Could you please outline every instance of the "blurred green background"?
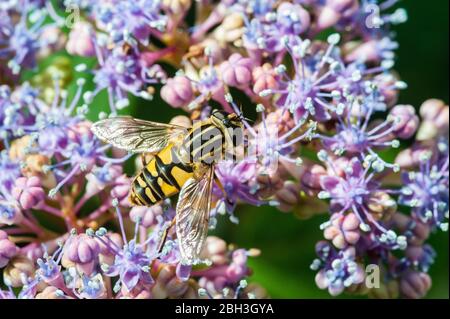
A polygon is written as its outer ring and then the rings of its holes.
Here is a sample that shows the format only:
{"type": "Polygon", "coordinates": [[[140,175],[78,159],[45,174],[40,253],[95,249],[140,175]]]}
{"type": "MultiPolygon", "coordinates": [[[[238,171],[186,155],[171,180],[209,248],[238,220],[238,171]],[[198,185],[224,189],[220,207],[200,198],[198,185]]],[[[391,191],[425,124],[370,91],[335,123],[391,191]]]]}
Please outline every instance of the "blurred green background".
{"type": "MultiPolygon", "coordinates": [[[[248,248],[260,248],[262,255],[249,261],[254,273],[251,279],[265,287],[272,298],[330,298],[328,293],[317,288],[314,282],[315,273],[308,268],[315,257],[314,247],[316,242],[323,238],[318,226],[325,221],[326,216],[319,216],[307,221],[299,220],[291,214],[284,214],[271,207],[252,207],[242,206],[237,209],[237,215],[240,219],[240,225],[235,225],[225,218],[219,219],[219,226],[213,233],[238,246],[248,248]]],[[[413,105],[417,107],[428,98],[437,98],[449,101],[448,89],[449,83],[448,12],[449,0],[418,1],[401,1],[401,6],[407,9],[409,17],[408,23],[396,27],[397,39],[400,44],[396,68],[402,79],[408,83],[409,88],[401,93],[400,103],[413,105]]],[[[430,298],[449,298],[448,276],[449,253],[449,242],[448,233],[432,234],[431,242],[438,254],[435,265],[431,269],[430,274],[433,280],[433,287],[428,296],[430,298]]],[[[182,113],[167,106],[157,97],[152,103],[132,98],[131,106],[125,111],[137,117],[156,121],[167,122],[174,116],[182,113]]],[[[95,99],[89,115],[94,121],[100,110],[108,110],[106,94],[103,93],[95,99]]],[[[71,57],[70,64],[75,65],[83,61],[91,66],[95,66],[95,61],[71,57]]],[[[52,63],[54,56],[41,63],[40,68],[44,68],[52,63]]],[[[76,87],[73,80],[70,88],[76,87]]],[[[352,298],[344,295],[338,298],[352,298]]],[[[67,56],[64,52],[61,56],[67,56]]]]}

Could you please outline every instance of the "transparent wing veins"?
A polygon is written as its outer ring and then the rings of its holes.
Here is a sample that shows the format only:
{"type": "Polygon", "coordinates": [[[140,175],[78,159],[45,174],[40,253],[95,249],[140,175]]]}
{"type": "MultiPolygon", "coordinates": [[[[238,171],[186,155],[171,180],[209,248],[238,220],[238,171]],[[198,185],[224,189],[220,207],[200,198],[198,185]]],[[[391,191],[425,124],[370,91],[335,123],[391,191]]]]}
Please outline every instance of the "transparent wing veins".
{"type": "Polygon", "coordinates": [[[187,129],[181,126],[171,125],[136,119],[124,116],[120,116],[99,121],[93,125],[92,130],[99,139],[116,147],[134,153],[154,153],[158,152],[168,145],[170,141],[174,139],[181,134],[187,134],[187,129]]]}
{"type": "Polygon", "coordinates": [[[211,200],[213,185],[213,180],[214,171],[211,166],[201,179],[192,178],[187,181],[180,193],[176,210],[176,230],[179,241],[180,251],[182,258],[182,262],[186,264],[194,264],[198,263],[200,254],[207,236],[209,225],[209,216],[211,208],[211,200]]]}

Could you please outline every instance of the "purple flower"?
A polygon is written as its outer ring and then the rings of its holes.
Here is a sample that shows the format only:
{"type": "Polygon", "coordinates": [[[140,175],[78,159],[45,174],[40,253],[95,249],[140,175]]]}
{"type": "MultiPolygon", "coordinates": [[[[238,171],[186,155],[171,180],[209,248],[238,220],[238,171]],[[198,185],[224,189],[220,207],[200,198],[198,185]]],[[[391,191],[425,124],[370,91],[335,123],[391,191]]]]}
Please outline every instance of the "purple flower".
{"type": "MultiPolygon", "coordinates": [[[[83,107],[77,108],[85,82],[84,78],[77,81],[77,90],[71,102],[68,102],[66,93],[62,92],[57,79],[55,82],[55,96],[50,106],[37,98],[38,93],[35,89],[25,86],[19,94],[21,104],[24,104],[29,113],[31,118],[28,123],[24,123],[15,128],[16,130],[21,129],[23,135],[28,134],[32,134],[33,139],[37,139],[38,151],[50,156],[56,152],[60,152],[66,148],[69,142],[68,139],[70,127],[83,119],[83,107]],[[79,113],[74,115],[75,110],[79,113]]],[[[37,150],[30,146],[30,151],[37,150]]]]}
{"type": "Polygon", "coordinates": [[[137,243],[138,222],[136,223],[135,234],[133,240],[127,241],[123,226],[123,222],[120,209],[116,206],[116,210],[120,225],[124,244],[121,248],[106,235],[106,229],[102,228],[96,232],[96,239],[101,242],[115,257],[113,265],[103,264],[101,266],[104,274],[111,277],[119,276],[120,280],[115,289],[119,290],[121,286],[127,292],[132,291],[138,284],[149,285],[154,282],[150,274],[150,267],[153,260],[156,259],[158,252],[153,251],[158,247],[152,247],[152,242],[155,238],[150,236],[144,243],[137,243]]]}
{"type": "MultiPolygon", "coordinates": [[[[330,198],[330,208],[332,212],[337,214],[336,217],[341,216],[346,212],[350,211],[354,213],[360,223],[359,228],[365,232],[372,231],[381,242],[394,246],[391,248],[404,248],[406,239],[402,236],[398,236],[392,231],[383,226],[378,219],[385,215],[384,211],[381,212],[381,216],[376,215],[372,208],[372,203],[388,207],[392,206],[395,202],[388,196],[380,201],[380,193],[381,189],[379,183],[375,181],[375,174],[370,171],[370,164],[365,169],[357,158],[353,158],[348,164],[345,169],[345,173],[343,177],[337,176],[322,176],[320,181],[323,191],[319,193],[319,198],[324,199],[330,198]],[[371,226],[375,227],[373,230],[371,226]]],[[[330,223],[325,223],[324,228],[330,226],[330,223]]],[[[337,173],[337,167],[331,169],[337,173]]]]}
{"type": "Polygon", "coordinates": [[[386,166],[395,170],[399,169],[398,165],[387,163],[377,154],[376,150],[388,147],[398,148],[400,142],[394,137],[408,137],[414,130],[414,113],[407,113],[407,119],[404,114],[396,114],[400,109],[394,108],[393,113],[384,121],[375,126],[370,127],[370,121],[376,112],[377,106],[376,97],[374,95],[363,98],[362,105],[356,100],[351,97],[346,104],[340,104],[340,110],[338,114],[339,123],[336,126],[336,133],[332,136],[328,136],[321,134],[315,135],[322,140],[325,147],[336,154],[341,155],[346,153],[350,156],[358,155],[360,160],[366,160],[370,159],[373,163],[375,169],[382,171],[386,166]]]}
{"type": "Polygon", "coordinates": [[[94,274],[90,276],[83,274],[81,277],[81,282],[77,292],[78,297],[81,299],[103,299],[107,297],[107,294],[105,284],[103,278],[101,274],[94,274]]]}
{"type": "Polygon", "coordinates": [[[336,92],[331,92],[337,83],[335,78],[338,68],[341,67],[341,62],[335,51],[335,47],[339,40],[338,34],[333,34],[329,39],[329,46],[324,55],[320,56],[306,54],[311,44],[308,40],[303,40],[297,37],[292,39],[284,38],[283,47],[289,53],[292,58],[295,72],[293,76],[289,77],[286,66],[282,65],[278,66],[276,70],[281,77],[280,88],[278,89],[263,91],[259,94],[263,97],[277,94],[281,96],[277,104],[295,114],[297,120],[308,117],[310,114],[316,121],[325,121],[331,119],[330,113],[336,110],[335,106],[328,102],[329,98],[333,98],[336,92]]]}
{"type": "Polygon", "coordinates": [[[154,282],[150,274],[149,266],[153,259],[147,255],[141,246],[133,240],[124,245],[123,250],[117,254],[113,266],[104,266],[103,271],[104,269],[105,274],[112,277],[119,276],[121,282],[128,291],[130,291],[140,282],[144,284],[150,284],[154,282]]]}
{"type": "Polygon", "coordinates": [[[247,1],[249,0],[244,1],[234,0],[226,0],[224,4],[231,6],[233,10],[241,12],[245,14],[251,14],[259,18],[262,18],[273,10],[274,5],[276,1],[272,0],[255,0],[247,1]]]}
{"type": "MultiPolygon", "coordinates": [[[[257,112],[261,113],[262,117],[262,121],[258,126],[254,128],[243,118],[243,126],[247,129],[248,138],[242,137],[244,143],[247,143],[248,148],[247,152],[244,156],[240,156],[239,160],[259,164],[257,172],[259,174],[273,175],[277,171],[279,159],[290,164],[301,165],[301,160],[299,157],[295,158],[291,158],[291,154],[295,151],[294,145],[301,141],[306,141],[311,139],[316,128],[316,122],[311,122],[306,125],[304,120],[300,120],[296,125],[287,125],[281,133],[279,126],[283,126],[277,121],[273,121],[274,117],[266,118],[266,110],[262,104],[257,104],[257,112]],[[302,133],[298,134],[301,129],[303,129],[302,133]]],[[[233,109],[236,114],[241,114],[230,94],[226,96],[227,102],[231,104],[233,109]]],[[[287,110],[280,110],[281,118],[290,111],[287,110]]],[[[254,187],[253,192],[259,190],[254,187]]],[[[241,137],[236,132],[237,138],[241,137]]],[[[236,155],[232,158],[236,159],[236,155]]]]}
{"type": "Polygon", "coordinates": [[[7,152],[8,151],[0,151],[0,171],[2,172],[0,175],[0,194],[4,196],[8,196],[12,190],[12,189],[17,178],[21,175],[20,170],[20,166],[18,162],[11,160],[7,152]]]}
{"type": "Polygon", "coordinates": [[[86,92],[83,97],[89,104],[98,93],[106,89],[108,93],[110,106],[113,113],[128,106],[129,102],[127,95],[129,93],[149,100],[153,97],[143,88],[147,84],[153,84],[159,82],[159,79],[166,77],[160,72],[156,72],[156,74],[152,74],[151,69],[147,68],[135,50],[126,53],[120,48],[109,50],[103,47],[99,47],[97,51],[97,57],[100,65],[98,69],[93,71],[94,75],[94,81],[96,87],[94,92],[86,92]]]}
{"type": "Polygon", "coordinates": [[[112,3],[104,2],[93,2],[93,8],[94,16],[100,25],[110,36],[115,43],[122,44],[126,42],[130,43],[134,39],[140,42],[144,45],[149,45],[150,34],[164,31],[167,27],[168,21],[167,17],[162,14],[161,1],[147,0],[138,0],[133,2],[123,1],[112,1],[112,3]]]}
{"type": "Polygon", "coordinates": [[[194,87],[200,94],[188,105],[188,109],[192,110],[199,107],[207,101],[211,99],[221,104],[224,109],[230,113],[233,111],[229,106],[225,99],[225,91],[224,84],[219,75],[218,71],[213,64],[213,57],[210,51],[207,56],[209,64],[198,71],[198,74],[194,75],[198,77],[197,81],[190,79],[194,87]]]}
{"type": "Polygon", "coordinates": [[[0,59],[5,58],[8,60],[8,66],[14,74],[18,74],[22,67],[29,68],[34,68],[36,65],[36,56],[40,47],[46,44],[39,38],[44,28],[43,25],[46,18],[44,11],[38,11],[34,12],[33,20],[31,27],[28,27],[28,17],[30,12],[33,8],[26,3],[22,9],[24,10],[21,14],[19,22],[15,24],[12,21],[9,16],[3,13],[3,17],[0,17],[3,21],[0,25],[0,59]]]}
{"type": "Polygon", "coordinates": [[[431,267],[434,263],[437,255],[434,249],[429,245],[425,245],[421,246],[409,246],[405,252],[407,259],[407,263],[414,268],[426,273],[430,270],[431,267]]]}
{"type": "Polygon", "coordinates": [[[2,134],[1,138],[4,140],[5,145],[8,145],[11,138],[20,137],[26,133],[26,130],[30,124],[34,124],[38,100],[37,96],[39,92],[26,83],[18,87],[13,92],[8,86],[0,86],[0,131],[2,134]]]}
{"type": "Polygon", "coordinates": [[[449,201],[449,196],[448,192],[449,184],[449,158],[448,153],[434,163],[428,158],[424,157],[420,165],[420,170],[416,172],[404,172],[402,175],[404,186],[401,190],[401,194],[399,200],[401,204],[411,207],[414,215],[420,221],[433,227],[438,227],[445,231],[448,229],[448,222],[443,222],[448,219],[449,201]]]}
{"type": "Polygon", "coordinates": [[[240,200],[255,205],[261,204],[261,201],[257,197],[252,187],[252,184],[256,175],[256,162],[248,161],[242,161],[237,164],[231,161],[223,161],[218,164],[216,168],[216,174],[224,189],[225,193],[224,195],[228,206],[228,211],[232,212],[238,200],[240,200]]]}
{"type": "Polygon", "coordinates": [[[14,202],[9,202],[1,199],[1,196],[0,198],[0,225],[6,224],[7,225],[11,225],[20,224],[22,221],[24,217],[20,209],[16,203],[14,202]]]}
{"type": "Polygon", "coordinates": [[[63,275],[61,269],[60,262],[63,256],[63,251],[64,247],[62,244],[53,254],[52,256],[49,256],[47,252],[44,254],[43,258],[38,258],[37,261],[38,268],[36,271],[36,276],[41,280],[42,280],[49,285],[66,291],[63,275]]]}
{"type": "Polygon", "coordinates": [[[359,284],[364,281],[364,269],[355,261],[355,248],[351,247],[338,252],[326,242],[319,242],[316,246],[316,251],[319,257],[319,258],[315,260],[311,266],[313,270],[320,270],[317,274],[315,279],[317,286],[321,289],[327,289],[332,296],[336,296],[342,293],[348,287],[359,284]]]}

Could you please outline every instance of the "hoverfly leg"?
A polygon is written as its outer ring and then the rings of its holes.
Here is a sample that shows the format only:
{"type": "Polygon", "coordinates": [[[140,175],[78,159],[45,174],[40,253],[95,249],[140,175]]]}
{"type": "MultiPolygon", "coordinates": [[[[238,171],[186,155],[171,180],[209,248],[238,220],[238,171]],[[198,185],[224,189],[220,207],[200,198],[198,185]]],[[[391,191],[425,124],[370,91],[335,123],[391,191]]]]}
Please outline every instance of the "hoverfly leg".
{"type": "Polygon", "coordinates": [[[173,218],[171,224],[165,229],[164,229],[160,244],[159,243],[158,254],[159,254],[163,253],[162,252],[168,237],[169,232],[171,228],[175,225],[175,218],[173,218]]]}

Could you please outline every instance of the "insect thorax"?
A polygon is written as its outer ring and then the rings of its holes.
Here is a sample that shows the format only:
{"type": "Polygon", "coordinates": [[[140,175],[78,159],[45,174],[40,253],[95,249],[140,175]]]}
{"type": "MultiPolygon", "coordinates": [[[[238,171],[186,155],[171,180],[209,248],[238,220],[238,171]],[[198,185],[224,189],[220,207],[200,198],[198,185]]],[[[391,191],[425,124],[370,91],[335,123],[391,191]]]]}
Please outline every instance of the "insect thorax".
{"type": "Polygon", "coordinates": [[[195,123],[189,133],[184,139],[182,143],[179,147],[180,158],[186,163],[202,163],[208,165],[214,164],[224,159],[228,153],[232,153],[234,148],[241,143],[240,134],[236,134],[236,130],[231,127],[227,127],[222,125],[215,125],[209,120],[195,123]]]}

